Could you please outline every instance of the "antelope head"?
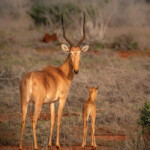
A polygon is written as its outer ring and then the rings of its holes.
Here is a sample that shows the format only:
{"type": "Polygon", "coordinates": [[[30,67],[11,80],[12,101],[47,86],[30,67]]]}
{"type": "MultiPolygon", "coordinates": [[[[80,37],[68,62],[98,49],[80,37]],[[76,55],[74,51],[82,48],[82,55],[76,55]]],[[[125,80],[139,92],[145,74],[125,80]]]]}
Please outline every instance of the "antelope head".
{"type": "Polygon", "coordinates": [[[90,98],[91,100],[95,100],[97,97],[97,95],[98,91],[97,93],[99,86],[95,87],[89,87],[85,82],[84,85],[89,91],[90,98]]]}
{"type": "Polygon", "coordinates": [[[68,42],[69,46],[65,44],[61,44],[61,46],[62,50],[69,53],[70,63],[72,66],[74,70],[74,72],[76,75],[79,71],[80,55],[82,52],[86,52],[89,48],[89,45],[86,45],[82,47],[81,46],[82,43],[86,37],[85,30],[85,15],[84,13],[83,28],[83,36],[81,40],[80,40],[76,46],[74,46],[74,44],[66,37],[65,32],[63,21],[63,15],[62,18],[62,23],[63,35],[64,39],[68,42]]]}

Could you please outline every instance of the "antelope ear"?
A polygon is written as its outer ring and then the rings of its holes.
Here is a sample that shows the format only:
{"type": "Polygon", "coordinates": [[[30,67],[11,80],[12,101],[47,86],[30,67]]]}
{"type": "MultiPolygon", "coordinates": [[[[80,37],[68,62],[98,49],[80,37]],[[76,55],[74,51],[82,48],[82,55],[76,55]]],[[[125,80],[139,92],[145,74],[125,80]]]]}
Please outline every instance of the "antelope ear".
{"type": "Polygon", "coordinates": [[[69,47],[65,44],[61,44],[61,47],[64,52],[69,52],[69,47]]]}
{"type": "Polygon", "coordinates": [[[81,48],[81,52],[85,52],[89,49],[89,45],[86,45],[81,48]]]}

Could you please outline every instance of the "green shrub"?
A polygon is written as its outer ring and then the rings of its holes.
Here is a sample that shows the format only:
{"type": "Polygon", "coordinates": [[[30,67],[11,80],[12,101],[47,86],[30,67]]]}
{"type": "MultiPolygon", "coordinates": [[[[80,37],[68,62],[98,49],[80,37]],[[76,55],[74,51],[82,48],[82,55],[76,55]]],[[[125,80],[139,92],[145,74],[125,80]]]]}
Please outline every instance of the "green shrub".
{"type": "Polygon", "coordinates": [[[114,40],[115,41],[111,43],[110,46],[112,48],[118,50],[133,50],[138,49],[138,43],[134,41],[135,40],[131,37],[133,36],[127,35],[122,35],[118,37],[114,40]]]}
{"type": "Polygon", "coordinates": [[[48,2],[50,3],[45,3],[44,1],[36,0],[38,1],[33,1],[30,11],[28,12],[29,14],[33,19],[35,23],[35,24],[39,25],[44,24],[44,25],[52,23],[55,24],[59,22],[60,22],[62,13],[63,14],[65,19],[66,24],[68,23],[72,23],[72,19],[71,16],[79,15],[81,13],[81,9],[77,5],[72,2],[66,2],[62,3],[59,1],[54,3],[48,2]]]}
{"type": "Polygon", "coordinates": [[[100,49],[104,49],[105,48],[105,44],[101,42],[98,42],[94,44],[93,48],[97,50],[100,49]]]}
{"type": "Polygon", "coordinates": [[[144,105],[140,110],[140,121],[139,119],[138,124],[140,124],[142,127],[144,132],[145,128],[148,132],[150,135],[150,103],[145,102],[144,105]]]}
{"type": "Polygon", "coordinates": [[[130,49],[137,49],[138,47],[138,43],[136,42],[131,42],[129,46],[130,49]]]}
{"type": "Polygon", "coordinates": [[[96,12],[94,6],[90,5],[87,7],[87,13],[90,18],[94,18],[96,16],[96,12]]]}
{"type": "MultiPolygon", "coordinates": [[[[80,0],[76,1],[70,1],[66,0],[62,1],[58,0],[50,0],[52,1],[44,0],[33,0],[32,3],[31,7],[28,13],[33,19],[36,25],[40,25],[45,24],[43,25],[49,24],[51,23],[56,25],[59,21],[60,22],[61,15],[64,14],[66,25],[69,24],[69,25],[73,23],[74,18],[72,17],[79,16],[77,17],[81,16],[81,12],[85,11],[87,16],[92,19],[94,20],[97,19],[97,11],[94,5],[90,2],[89,1],[85,2],[81,2],[80,0]]],[[[102,5],[101,6],[109,2],[107,1],[109,0],[104,0],[100,2],[102,3],[98,3],[98,5],[102,5]]]]}
{"type": "Polygon", "coordinates": [[[35,24],[39,25],[40,24],[46,24],[46,17],[44,17],[44,15],[45,11],[44,13],[45,7],[37,3],[37,5],[33,5],[30,12],[28,12],[29,14],[33,19],[35,23],[35,24]]]}

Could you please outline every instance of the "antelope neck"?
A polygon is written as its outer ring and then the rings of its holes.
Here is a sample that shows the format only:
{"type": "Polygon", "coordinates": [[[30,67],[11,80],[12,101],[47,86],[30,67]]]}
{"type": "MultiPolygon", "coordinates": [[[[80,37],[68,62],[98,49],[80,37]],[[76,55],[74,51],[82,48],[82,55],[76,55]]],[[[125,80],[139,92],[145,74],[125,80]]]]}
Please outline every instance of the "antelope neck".
{"type": "Polygon", "coordinates": [[[73,67],[70,62],[70,56],[69,54],[65,61],[62,65],[62,66],[59,67],[59,68],[65,75],[68,79],[68,80],[72,81],[74,77],[74,71],[73,67]]]}
{"type": "Polygon", "coordinates": [[[90,101],[95,101],[95,99],[93,99],[90,95],[89,100],[90,101]]]}

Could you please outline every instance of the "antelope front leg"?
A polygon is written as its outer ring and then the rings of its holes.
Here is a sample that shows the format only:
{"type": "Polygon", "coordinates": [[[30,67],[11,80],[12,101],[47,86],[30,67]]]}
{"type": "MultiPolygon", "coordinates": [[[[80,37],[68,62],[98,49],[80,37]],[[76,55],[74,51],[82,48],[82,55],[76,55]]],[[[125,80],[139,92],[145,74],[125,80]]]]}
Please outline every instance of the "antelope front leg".
{"type": "Polygon", "coordinates": [[[52,147],[52,137],[54,125],[55,119],[55,107],[54,103],[51,103],[50,106],[51,117],[51,121],[50,134],[49,143],[48,145],[51,149],[52,147]]]}
{"type": "Polygon", "coordinates": [[[60,133],[60,126],[61,122],[62,112],[65,104],[65,100],[67,99],[60,99],[59,102],[58,114],[57,125],[57,134],[56,147],[60,150],[61,150],[60,144],[59,140],[60,142],[59,138],[60,139],[59,137],[60,133]]]}
{"type": "Polygon", "coordinates": [[[38,149],[36,136],[36,132],[37,120],[40,114],[42,106],[43,105],[37,102],[36,104],[35,102],[35,110],[33,118],[33,128],[34,142],[34,149],[38,149]]]}
{"type": "MultiPolygon", "coordinates": [[[[21,140],[20,140],[20,146],[19,147],[20,150],[22,149],[22,140],[23,140],[24,127],[25,128],[25,119],[26,119],[26,114],[27,114],[27,107],[28,107],[28,104],[27,103],[22,104],[22,125],[21,125],[21,140]]],[[[22,102],[23,103],[23,102],[22,102]]]]}

